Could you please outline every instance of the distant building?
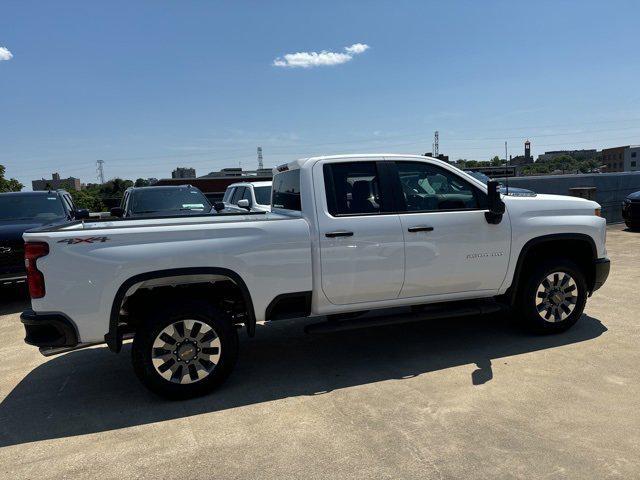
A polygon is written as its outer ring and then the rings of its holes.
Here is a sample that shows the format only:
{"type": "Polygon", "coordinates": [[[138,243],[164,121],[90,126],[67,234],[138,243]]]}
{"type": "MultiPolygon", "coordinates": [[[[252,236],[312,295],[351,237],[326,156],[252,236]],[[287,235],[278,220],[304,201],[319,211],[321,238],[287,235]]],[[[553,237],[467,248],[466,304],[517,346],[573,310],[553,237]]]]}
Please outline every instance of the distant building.
{"type": "Polygon", "coordinates": [[[74,177],[60,178],[59,173],[53,173],[51,179],[32,180],[32,191],[41,191],[62,189],[79,191],[82,187],[79,179],[74,177]]]}
{"type": "Polygon", "coordinates": [[[579,160],[587,160],[594,159],[597,155],[597,149],[584,149],[582,150],[571,150],[549,151],[543,154],[539,155],[537,161],[549,161],[561,156],[567,155],[579,160]]]}
{"type": "Polygon", "coordinates": [[[238,167],[232,167],[230,168],[224,168],[219,171],[214,171],[202,176],[185,180],[175,178],[169,179],[161,179],[157,181],[156,185],[160,186],[165,185],[178,185],[189,184],[200,189],[206,195],[209,200],[213,202],[221,200],[228,185],[241,181],[270,181],[273,176],[271,168],[266,168],[255,170],[243,170],[238,167]]]}
{"type": "Polygon", "coordinates": [[[196,172],[194,168],[184,167],[177,167],[172,173],[172,177],[173,179],[196,178],[196,172]]]}
{"type": "Polygon", "coordinates": [[[640,171],[640,145],[629,145],[625,146],[615,147],[602,150],[602,160],[607,172],[640,171]]]}
{"type": "Polygon", "coordinates": [[[244,170],[240,167],[231,167],[229,168],[224,168],[218,171],[213,171],[205,175],[197,178],[207,178],[230,177],[265,177],[272,178],[272,168],[266,168],[255,170],[244,170]]]}

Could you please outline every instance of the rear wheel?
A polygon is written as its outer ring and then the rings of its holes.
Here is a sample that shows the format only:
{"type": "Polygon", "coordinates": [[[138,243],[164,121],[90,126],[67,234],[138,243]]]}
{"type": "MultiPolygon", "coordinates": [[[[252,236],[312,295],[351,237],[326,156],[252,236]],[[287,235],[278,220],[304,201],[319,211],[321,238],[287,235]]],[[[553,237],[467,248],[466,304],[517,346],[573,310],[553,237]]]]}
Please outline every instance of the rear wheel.
{"type": "Polygon", "coordinates": [[[539,333],[551,333],[565,331],[576,323],[583,313],[587,296],[587,287],[584,273],[575,263],[566,259],[559,258],[546,261],[528,271],[525,275],[524,283],[519,290],[517,315],[521,323],[529,329],[539,333]]]}
{"type": "Polygon", "coordinates": [[[227,315],[204,302],[189,302],[181,306],[158,309],[144,319],[134,338],[132,357],[134,371],[143,384],[152,391],[167,398],[178,399],[190,398],[208,393],[222,383],[232,371],[238,356],[238,342],[237,331],[227,315]]]}

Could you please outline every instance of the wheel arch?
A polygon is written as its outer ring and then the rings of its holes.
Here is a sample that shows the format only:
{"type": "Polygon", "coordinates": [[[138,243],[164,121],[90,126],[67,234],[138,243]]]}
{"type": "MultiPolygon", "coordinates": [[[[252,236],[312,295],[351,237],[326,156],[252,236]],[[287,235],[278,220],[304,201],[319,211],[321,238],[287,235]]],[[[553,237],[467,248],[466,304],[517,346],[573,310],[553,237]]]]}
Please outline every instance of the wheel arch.
{"type": "MultiPolygon", "coordinates": [[[[249,290],[241,276],[230,269],[218,267],[191,267],[187,268],[168,269],[142,273],[131,277],[123,282],[118,289],[113,301],[110,313],[108,333],[104,337],[109,349],[115,352],[120,352],[122,345],[123,337],[119,327],[120,310],[125,299],[147,282],[173,278],[179,279],[189,277],[206,277],[230,280],[239,288],[245,303],[247,317],[246,328],[249,336],[255,336],[256,320],[253,304],[249,290]]],[[[175,285],[180,285],[193,282],[178,282],[169,283],[175,285]]]]}
{"type": "Polygon", "coordinates": [[[511,284],[504,295],[509,304],[514,305],[520,283],[521,277],[527,266],[527,262],[531,260],[536,253],[547,253],[555,246],[562,245],[566,247],[574,246],[574,249],[566,257],[576,260],[585,271],[589,295],[593,292],[595,280],[595,262],[597,258],[597,250],[595,242],[592,237],[586,234],[576,233],[562,233],[558,234],[551,234],[533,238],[526,242],[520,251],[514,272],[511,284]]]}

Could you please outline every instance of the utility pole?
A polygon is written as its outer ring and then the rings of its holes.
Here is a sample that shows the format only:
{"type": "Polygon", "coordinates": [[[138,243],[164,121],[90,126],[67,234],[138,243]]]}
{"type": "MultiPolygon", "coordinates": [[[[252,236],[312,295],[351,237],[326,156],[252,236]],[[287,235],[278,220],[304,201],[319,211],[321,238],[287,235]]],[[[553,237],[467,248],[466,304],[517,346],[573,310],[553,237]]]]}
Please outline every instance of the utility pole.
{"type": "Polygon", "coordinates": [[[263,160],[262,147],[258,145],[257,150],[258,168],[260,170],[264,169],[263,168],[263,160]]]}
{"type": "Polygon", "coordinates": [[[105,160],[98,160],[96,161],[97,171],[97,178],[100,184],[104,184],[105,183],[104,176],[104,171],[103,166],[105,162],[103,161],[105,160]]]}
{"type": "Polygon", "coordinates": [[[506,142],[505,140],[505,172],[506,192],[507,196],[509,192],[508,188],[508,184],[509,172],[507,167],[510,166],[510,162],[508,156],[507,140],[506,142]]]}

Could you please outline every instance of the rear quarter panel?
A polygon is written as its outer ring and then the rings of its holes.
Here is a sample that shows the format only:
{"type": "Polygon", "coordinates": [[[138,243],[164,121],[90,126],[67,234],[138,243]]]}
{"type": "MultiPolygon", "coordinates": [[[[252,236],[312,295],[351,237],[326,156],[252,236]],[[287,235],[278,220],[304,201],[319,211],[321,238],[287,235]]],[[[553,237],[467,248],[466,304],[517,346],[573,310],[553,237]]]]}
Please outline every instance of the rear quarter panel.
{"type": "Polygon", "coordinates": [[[170,269],[196,267],[215,267],[231,269],[245,281],[251,295],[257,321],[263,320],[266,307],[273,298],[280,294],[312,290],[311,251],[308,224],[303,218],[280,218],[260,220],[169,225],[152,225],[136,226],[136,222],[126,222],[117,228],[109,227],[25,234],[25,241],[46,241],[50,247],[50,254],[38,260],[37,267],[45,276],[46,296],[32,301],[32,307],[37,312],[63,312],[76,324],[82,342],[101,342],[108,329],[109,317],[115,295],[119,287],[128,279],[138,274],[170,269]],[[68,239],[98,237],[97,241],[73,243],[68,239]]]}

